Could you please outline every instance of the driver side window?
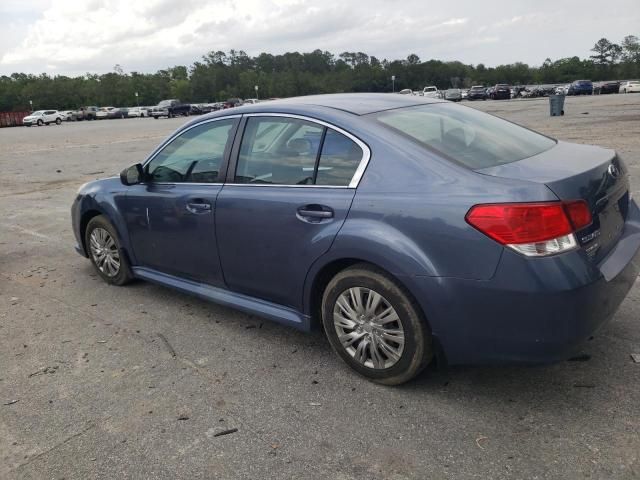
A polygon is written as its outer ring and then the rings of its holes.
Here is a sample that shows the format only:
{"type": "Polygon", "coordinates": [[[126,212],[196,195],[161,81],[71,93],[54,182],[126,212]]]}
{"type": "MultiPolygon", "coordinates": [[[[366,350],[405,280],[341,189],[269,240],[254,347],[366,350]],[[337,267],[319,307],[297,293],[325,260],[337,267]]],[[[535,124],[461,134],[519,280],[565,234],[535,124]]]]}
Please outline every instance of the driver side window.
{"type": "Polygon", "coordinates": [[[220,169],[224,156],[225,149],[230,140],[230,135],[236,122],[235,118],[201,124],[186,131],[174,139],[159,152],[152,161],[147,164],[145,170],[148,181],[158,183],[214,183],[219,181],[220,175],[220,169]]]}

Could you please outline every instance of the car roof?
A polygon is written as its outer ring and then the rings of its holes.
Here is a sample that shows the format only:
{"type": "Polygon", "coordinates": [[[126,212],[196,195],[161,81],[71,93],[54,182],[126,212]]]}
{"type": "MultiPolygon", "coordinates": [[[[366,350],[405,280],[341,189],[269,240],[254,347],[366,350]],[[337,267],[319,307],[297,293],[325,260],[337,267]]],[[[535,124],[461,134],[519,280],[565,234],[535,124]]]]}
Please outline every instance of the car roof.
{"type": "Polygon", "coordinates": [[[271,110],[280,106],[311,106],[324,107],[339,110],[357,115],[365,115],[381,111],[418,105],[436,103],[441,103],[443,100],[415,96],[411,96],[387,93],[346,93],[342,94],[311,95],[277,100],[251,105],[253,111],[271,110]]]}

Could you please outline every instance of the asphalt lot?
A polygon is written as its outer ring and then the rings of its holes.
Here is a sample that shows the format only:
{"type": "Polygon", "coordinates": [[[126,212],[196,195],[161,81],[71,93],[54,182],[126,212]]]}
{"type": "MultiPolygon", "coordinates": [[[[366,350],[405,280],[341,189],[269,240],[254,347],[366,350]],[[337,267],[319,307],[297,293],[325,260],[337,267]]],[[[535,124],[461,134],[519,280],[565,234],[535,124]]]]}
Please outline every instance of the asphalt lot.
{"type": "MultiPolygon", "coordinates": [[[[539,367],[427,369],[417,380],[402,387],[380,387],[357,376],[339,361],[320,332],[305,334],[142,281],[123,288],[106,286],[93,272],[89,262],[75,253],[68,209],[80,184],[113,174],[140,160],[185,118],[167,120],[136,119],[89,122],[45,127],[0,129],[0,473],[1,479],[90,479],[94,478],[197,479],[364,479],[507,478],[540,479],[576,478],[615,479],[640,478],[640,364],[633,363],[630,353],[640,353],[640,285],[638,281],[612,321],[583,349],[592,359],[539,367]],[[230,428],[238,431],[216,437],[230,428]]],[[[568,98],[564,117],[549,117],[547,99],[475,102],[470,104],[564,140],[616,147],[631,167],[634,196],[640,199],[640,94],[568,98]]]]}

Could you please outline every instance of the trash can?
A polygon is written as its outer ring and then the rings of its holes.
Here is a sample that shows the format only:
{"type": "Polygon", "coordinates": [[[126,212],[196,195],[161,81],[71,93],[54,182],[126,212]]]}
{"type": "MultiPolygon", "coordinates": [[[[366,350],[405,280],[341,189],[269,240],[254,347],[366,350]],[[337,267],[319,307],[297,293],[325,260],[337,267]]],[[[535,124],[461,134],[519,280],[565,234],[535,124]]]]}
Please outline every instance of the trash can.
{"type": "Polygon", "coordinates": [[[564,115],[564,105],[565,95],[558,95],[554,94],[549,96],[550,114],[552,116],[560,116],[564,115]]]}

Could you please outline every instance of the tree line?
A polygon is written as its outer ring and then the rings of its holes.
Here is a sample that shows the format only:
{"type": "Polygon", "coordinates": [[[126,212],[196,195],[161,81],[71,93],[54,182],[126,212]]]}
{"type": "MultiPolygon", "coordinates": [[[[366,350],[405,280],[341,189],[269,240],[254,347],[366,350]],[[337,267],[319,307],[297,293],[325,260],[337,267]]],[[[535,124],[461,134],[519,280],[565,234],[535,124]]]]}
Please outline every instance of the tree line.
{"type": "Polygon", "coordinates": [[[593,55],[583,60],[576,56],[553,61],[548,57],[541,66],[531,66],[521,62],[493,67],[482,64],[468,65],[458,61],[422,60],[414,53],[401,60],[382,60],[361,52],[344,52],[338,55],[318,49],[308,53],[290,52],[279,55],[263,53],[251,58],[243,50],[211,51],[190,66],[176,66],[160,70],[155,73],[126,72],[117,64],[113,72],[72,77],[60,75],[14,73],[0,77],[0,111],[28,110],[32,100],[34,109],[52,108],[69,109],[84,105],[112,105],[116,106],[155,105],[160,99],[175,98],[192,103],[223,101],[231,97],[252,98],[257,94],[259,98],[286,97],[319,93],[352,92],[389,92],[392,88],[391,75],[395,76],[395,89],[421,89],[427,85],[435,85],[440,89],[475,85],[568,83],[576,79],[607,80],[637,79],[640,75],[640,40],[635,35],[628,35],[618,45],[603,37],[592,48],[593,55]]]}

